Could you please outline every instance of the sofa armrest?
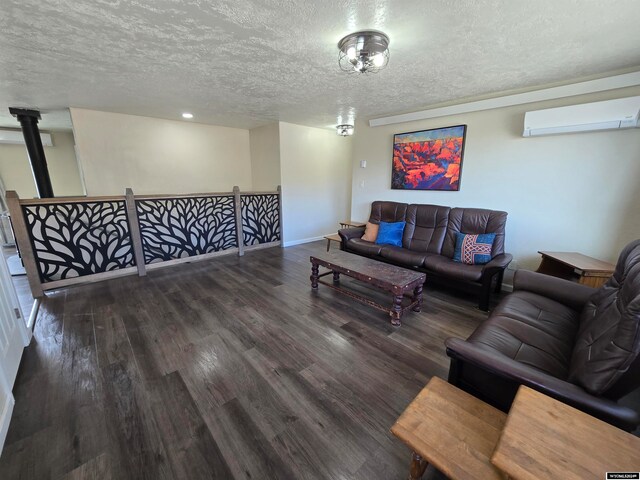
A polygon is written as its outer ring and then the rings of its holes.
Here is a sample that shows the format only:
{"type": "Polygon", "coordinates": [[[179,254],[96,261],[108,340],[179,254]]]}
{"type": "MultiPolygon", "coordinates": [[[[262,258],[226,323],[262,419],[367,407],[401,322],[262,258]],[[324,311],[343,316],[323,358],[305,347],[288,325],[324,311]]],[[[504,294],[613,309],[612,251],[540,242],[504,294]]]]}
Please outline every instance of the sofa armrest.
{"type": "Polygon", "coordinates": [[[597,289],[571,281],[539,273],[523,270],[517,270],[514,277],[514,290],[522,290],[532,292],[559,302],[577,311],[581,311],[591,295],[597,291],[597,289]]]}
{"type": "Polygon", "coordinates": [[[365,231],[365,227],[357,227],[353,228],[348,228],[339,230],[338,233],[342,240],[342,243],[345,244],[351,239],[356,238],[361,238],[365,231]]]}
{"type": "Polygon", "coordinates": [[[448,338],[445,342],[447,355],[451,357],[476,366],[494,375],[534,389],[627,431],[633,431],[640,423],[640,414],[611,400],[591,395],[578,386],[554,377],[534,368],[516,361],[494,350],[456,338],[448,338]]]}
{"type": "Polygon", "coordinates": [[[486,271],[497,271],[505,269],[513,259],[513,255],[506,253],[495,256],[486,264],[484,265],[483,269],[483,273],[486,271]]]}

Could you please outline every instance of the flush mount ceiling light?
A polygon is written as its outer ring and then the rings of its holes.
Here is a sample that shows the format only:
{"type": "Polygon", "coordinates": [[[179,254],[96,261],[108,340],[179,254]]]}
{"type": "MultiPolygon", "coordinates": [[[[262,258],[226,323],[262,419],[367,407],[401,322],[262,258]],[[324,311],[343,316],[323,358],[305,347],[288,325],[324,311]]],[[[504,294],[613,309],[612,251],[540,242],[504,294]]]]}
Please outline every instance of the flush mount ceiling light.
{"type": "Polygon", "coordinates": [[[381,32],[373,31],[360,31],[348,35],[341,39],[338,44],[339,52],[339,65],[342,70],[351,73],[376,73],[387,65],[389,58],[389,40],[388,36],[381,32]]]}
{"type": "Polygon", "coordinates": [[[182,113],[182,117],[186,119],[191,119],[193,118],[193,114],[192,113],[184,112],[186,113],[182,113]]]}
{"type": "Polygon", "coordinates": [[[349,124],[344,124],[342,125],[337,125],[336,130],[337,128],[337,134],[341,136],[349,136],[353,135],[354,131],[354,126],[349,124]]]}

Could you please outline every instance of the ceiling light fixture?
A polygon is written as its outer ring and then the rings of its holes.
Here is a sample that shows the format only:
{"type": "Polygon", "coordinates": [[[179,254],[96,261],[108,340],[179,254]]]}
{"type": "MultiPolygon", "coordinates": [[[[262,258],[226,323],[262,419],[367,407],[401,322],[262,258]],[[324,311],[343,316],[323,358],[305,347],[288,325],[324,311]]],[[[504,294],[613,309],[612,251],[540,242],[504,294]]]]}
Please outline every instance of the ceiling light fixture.
{"type": "Polygon", "coordinates": [[[341,125],[336,125],[337,134],[341,136],[349,136],[353,135],[354,131],[354,126],[349,124],[345,124],[341,125]]]}
{"type": "Polygon", "coordinates": [[[389,39],[387,35],[381,32],[373,31],[360,31],[348,35],[341,39],[338,44],[339,52],[339,65],[342,70],[351,73],[376,73],[386,66],[389,60],[389,39]]]}
{"type": "Polygon", "coordinates": [[[184,112],[186,113],[182,113],[182,117],[186,119],[191,119],[193,118],[193,114],[192,113],[184,112]]]}

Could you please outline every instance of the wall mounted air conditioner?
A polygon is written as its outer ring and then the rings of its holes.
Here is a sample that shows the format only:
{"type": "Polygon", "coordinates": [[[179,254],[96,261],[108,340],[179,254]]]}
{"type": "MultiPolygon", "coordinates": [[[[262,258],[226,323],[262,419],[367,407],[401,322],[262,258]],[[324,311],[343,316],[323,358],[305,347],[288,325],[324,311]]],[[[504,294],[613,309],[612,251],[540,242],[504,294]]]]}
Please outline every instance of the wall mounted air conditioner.
{"type": "MultiPolygon", "coordinates": [[[[19,144],[24,145],[25,143],[23,134],[20,129],[0,129],[0,144],[19,144]]],[[[47,133],[40,133],[40,135],[43,146],[53,146],[51,134],[47,133]]]]}
{"type": "Polygon", "coordinates": [[[568,133],[631,128],[638,127],[639,123],[640,103],[640,96],[612,100],[540,110],[525,113],[523,137],[568,133]]]}

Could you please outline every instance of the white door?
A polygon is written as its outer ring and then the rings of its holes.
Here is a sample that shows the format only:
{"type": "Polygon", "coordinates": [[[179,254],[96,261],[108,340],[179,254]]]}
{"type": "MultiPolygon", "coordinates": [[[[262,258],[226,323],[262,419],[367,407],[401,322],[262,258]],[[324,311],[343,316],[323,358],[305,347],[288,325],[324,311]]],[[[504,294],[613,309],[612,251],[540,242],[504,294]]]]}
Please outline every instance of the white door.
{"type": "Polygon", "coordinates": [[[30,341],[31,333],[26,326],[25,320],[20,308],[15,290],[4,258],[0,258],[0,396],[0,454],[5,440],[15,400],[12,394],[12,390],[24,348],[30,341]]]}

